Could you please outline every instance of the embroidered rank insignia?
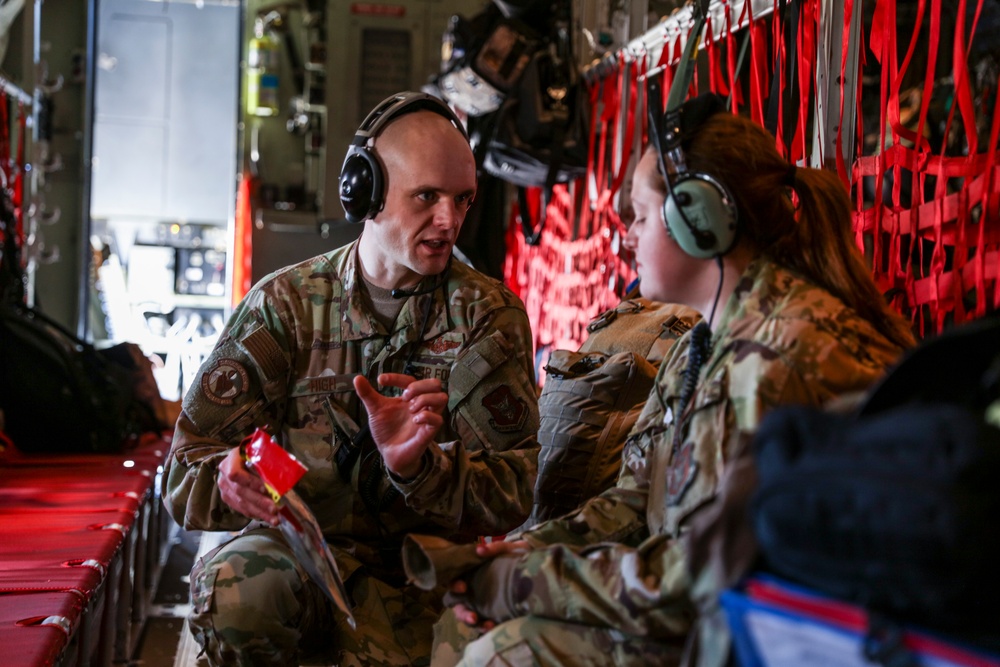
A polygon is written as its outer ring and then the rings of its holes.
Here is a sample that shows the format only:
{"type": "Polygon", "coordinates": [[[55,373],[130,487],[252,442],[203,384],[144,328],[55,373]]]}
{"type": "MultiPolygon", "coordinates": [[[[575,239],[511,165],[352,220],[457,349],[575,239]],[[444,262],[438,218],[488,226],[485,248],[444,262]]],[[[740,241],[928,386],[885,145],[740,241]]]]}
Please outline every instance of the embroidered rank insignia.
{"type": "Polygon", "coordinates": [[[489,412],[492,418],[488,422],[497,431],[503,433],[516,431],[522,428],[528,413],[526,403],[515,395],[508,385],[502,385],[483,398],[482,404],[489,412]]]}
{"type": "Polygon", "coordinates": [[[221,358],[216,362],[215,366],[202,375],[201,382],[202,389],[207,399],[216,404],[226,406],[233,405],[236,398],[249,390],[249,379],[247,371],[238,361],[227,358],[221,358]]]}
{"type": "Polygon", "coordinates": [[[698,464],[693,458],[693,443],[689,441],[680,447],[673,457],[667,471],[667,484],[666,497],[668,506],[674,507],[679,505],[684,495],[694,481],[698,471],[698,464]]]}

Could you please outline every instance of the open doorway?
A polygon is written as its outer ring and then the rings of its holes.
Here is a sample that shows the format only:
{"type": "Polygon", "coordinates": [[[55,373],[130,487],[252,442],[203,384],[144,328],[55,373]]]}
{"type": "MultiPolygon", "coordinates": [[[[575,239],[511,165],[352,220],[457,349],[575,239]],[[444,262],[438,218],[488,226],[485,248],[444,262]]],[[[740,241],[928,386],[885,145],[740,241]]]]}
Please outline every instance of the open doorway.
{"type": "Polygon", "coordinates": [[[94,114],[90,206],[93,291],[88,321],[94,340],[131,341],[163,362],[156,374],[163,398],[176,401],[184,392],[221,331],[229,306],[228,254],[234,211],[238,149],[241,13],[240,0],[99,0],[96,4],[96,48],[94,58],[94,114]]]}

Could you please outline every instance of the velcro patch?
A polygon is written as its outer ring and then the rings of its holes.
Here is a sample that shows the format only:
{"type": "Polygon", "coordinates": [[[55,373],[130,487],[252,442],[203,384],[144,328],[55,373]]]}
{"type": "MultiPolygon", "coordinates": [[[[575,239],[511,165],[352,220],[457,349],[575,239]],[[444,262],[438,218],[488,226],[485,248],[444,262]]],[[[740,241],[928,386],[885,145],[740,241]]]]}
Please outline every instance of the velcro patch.
{"type": "Polygon", "coordinates": [[[520,430],[523,426],[529,411],[524,400],[515,395],[508,385],[500,385],[482,399],[482,404],[489,412],[491,416],[489,423],[497,432],[505,433],[520,430]]]}
{"type": "Polygon", "coordinates": [[[221,358],[216,361],[215,365],[202,374],[201,387],[206,398],[217,405],[228,406],[233,405],[237,397],[249,392],[249,378],[246,368],[239,362],[230,358],[221,358]]]}

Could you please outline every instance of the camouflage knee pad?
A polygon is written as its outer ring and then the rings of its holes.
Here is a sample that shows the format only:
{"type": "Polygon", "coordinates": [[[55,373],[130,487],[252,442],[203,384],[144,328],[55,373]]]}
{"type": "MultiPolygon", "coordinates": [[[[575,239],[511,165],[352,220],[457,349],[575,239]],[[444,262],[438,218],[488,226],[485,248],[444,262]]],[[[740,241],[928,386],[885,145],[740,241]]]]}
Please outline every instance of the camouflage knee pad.
{"type": "Polygon", "coordinates": [[[261,529],[243,534],[209,553],[195,565],[190,576],[192,613],[188,620],[191,630],[213,665],[296,665],[302,636],[324,612],[316,609],[315,595],[290,550],[275,530],[261,529]]]}

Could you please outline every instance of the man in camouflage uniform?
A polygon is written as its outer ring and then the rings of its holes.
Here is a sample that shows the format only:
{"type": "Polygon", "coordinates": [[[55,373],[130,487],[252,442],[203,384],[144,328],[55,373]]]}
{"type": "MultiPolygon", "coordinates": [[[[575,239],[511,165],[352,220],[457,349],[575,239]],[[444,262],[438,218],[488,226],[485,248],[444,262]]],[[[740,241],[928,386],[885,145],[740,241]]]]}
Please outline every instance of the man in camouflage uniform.
{"type": "Polygon", "coordinates": [[[301,656],[322,655],[342,665],[404,665],[427,664],[434,621],[440,613],[440,596],[406,586],[398,555],[402,536],[411,531],[444,535],[460,542],[503,533],[520,524],[530,511],[538,450],[531,437],[538,424],[530,329],[522,303],[499,283],[451,259],[451,251],[476,187],[475,163],[469,144],[446,112],[424,106],[395,116],[376,139],[389,186],[382,208],[369,219],[359,241],[264,277],[239,305],[184,401],[163,479],[166,509],[187,529],[243,532],[198,563],[192,573],[192,630],[214,665],[296,665],[301,656]],[[257,427],[265,429],[309,469],[295,489],[315,514],[334,555],[354,607],[356,632],[311,582],[276,528],[276,511],[259,478],[247,471],[237,444],[257,427]],[[429,399],[413,404],[415,427],[432,433],[440,424],[439,441],[388,450],[371,439],[386,432],[386,424],[371,424],[358,394],[380,381],[388,398],[366,396],[365,403],[403,400],[418,386],[429,399]]]}
{"type": "MultiPolygon", "coordinates": [[[[839,395],[868,388],[913,340],[907,331],[886,326],[893,318],[871,289],[869,312],[884,313],[884,317],[863,316],[820,284],[768,257],[773,245],[757,239],[775,229],[787,229],[792,248],[799,248],[796,230],[825,214],[812,188],[830,189],[838,206],[847,198],[834,175],[797,175],[774,151],[762,131],[731,115],[718,113],[699,155],[707,157],[692,168],[715,174],[703,164],[737,170],[726,183],[738,181],[741,153],[755,156],[761,179],[743,190],[777,213],[774,217],[752,215],[759,209],[740,208],[746,218],[741,245],[715,262],[684,254],[662,223],[666,189],[652,150],[642,158],[636,172],[633,198],[637,213],[626,244],[635,251],[645,296],[695,305],[707,318],[678,340],[659,369],[655,386],[624,448],[618,485],[591,499],[574,512],[526,531],[520,540],[481,546],[478,554],[494,558],[451,586],[455,604],[436,627],[433,665],[678,665],[698,614],[693,589],[702,564],[689,562],[684,536],[699,510],[712,502],[724,470],[770,409],[787,404],[823,405],[839,395]],[[801,188],[805,218],[796,221],[782,187],[801,188]],[[721,310],[716,318],[713,295],[722,293],[721,310]],[[751,136],[756,143],[741,146],[742,136],[751,136]]],[[[728,645],[724,626],[705,639],[687,645],[689,659],[697,653],[721,665],[728,645]]],[[[841,242],[849,244],[849,226],[826,225],[841,242]]],[[[840,269],[844,260],[833,257],[826,268],[840,269]]]]}

